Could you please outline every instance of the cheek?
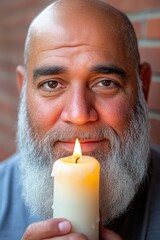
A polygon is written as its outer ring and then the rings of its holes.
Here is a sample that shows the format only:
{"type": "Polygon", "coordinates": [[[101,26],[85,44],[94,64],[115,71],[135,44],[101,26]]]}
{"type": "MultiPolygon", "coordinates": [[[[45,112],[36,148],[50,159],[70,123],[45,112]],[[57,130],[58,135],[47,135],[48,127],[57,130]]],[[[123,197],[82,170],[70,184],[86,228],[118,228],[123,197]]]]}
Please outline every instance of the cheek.
{"type": "Polygon", "coordinates": [[[101,109],[99,109],[99,113],[101,120],[111,127],[119,136],[121,136],[126,128],[127,128],[130,117],[131,111],[132,108],[133,110],[133,103],[130,102],[127,98],[123,97],[117,97],[119,98],[109,99],[108,99],[104,102],[98,105],[101,106],[101,109]]]}
{"type": "Polygon", "coordinates": [[[34,96],[32,100],[32,97],[28,98],[27,105],[28,103],[28,108],[29,116],[32,127],[37,134],[42,137],[52,128],[54,124],[58,121],[61,110],[61,108],[60,104],[56,104],[55,102],[50,101],[46,99],[42,99],[35,96],[34,96]]]}

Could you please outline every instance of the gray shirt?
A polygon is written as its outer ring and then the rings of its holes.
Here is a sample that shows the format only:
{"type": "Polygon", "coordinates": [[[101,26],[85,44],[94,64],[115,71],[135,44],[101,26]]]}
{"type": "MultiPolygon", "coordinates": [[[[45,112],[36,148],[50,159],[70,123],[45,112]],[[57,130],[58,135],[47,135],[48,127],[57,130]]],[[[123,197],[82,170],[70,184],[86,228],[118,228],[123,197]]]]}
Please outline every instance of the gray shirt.
{"type": "Polygon", "coordinates": [[[23,200],[21,197],[21,187],[19,178],[20,176],[18,165],[18,161],[19,161],[18,155],[15,155],[1,163],[0,164],[0,240],[18,240],[22,237],[24,232],[29,224],[37,221],[41,220],[40,217],[36,216],[30,216],[30,215],[24,204],[23,200]]]}
{"type": "Polygon", "coordinates": [[[105,226],[110,228],[116,232],[125,240],[160,240],[160,149],[154,147],[151,150],[150,160],[151,159],[147,177],[129,207],[127,212],[113,222],[105,226]]]}

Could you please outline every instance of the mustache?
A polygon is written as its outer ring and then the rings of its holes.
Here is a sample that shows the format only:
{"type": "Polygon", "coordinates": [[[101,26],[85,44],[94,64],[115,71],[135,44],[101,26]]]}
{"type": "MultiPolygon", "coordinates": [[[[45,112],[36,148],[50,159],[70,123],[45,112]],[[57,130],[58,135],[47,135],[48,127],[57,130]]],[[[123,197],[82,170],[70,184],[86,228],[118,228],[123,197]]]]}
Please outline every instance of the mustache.
{"type": "Polygon", "coordinates": [[[112,142],[112,139],[115,138],[119,140],[120,138],[116,132],[110,127],[102,127],[100,128],[95,126],[95,128],[91,127],[82,127],[84,126],[75,127],[71,126],[73,127],[65,127],[53,128],[45,134],[44,138],[44,143],[48,142],[49,143],[53,146],[56,142],[61,141],[74,140],[77,138],[80,140],[89,140],[93,139],[98,141],[99,140],[106,139],[110,142],[112,142]]]}

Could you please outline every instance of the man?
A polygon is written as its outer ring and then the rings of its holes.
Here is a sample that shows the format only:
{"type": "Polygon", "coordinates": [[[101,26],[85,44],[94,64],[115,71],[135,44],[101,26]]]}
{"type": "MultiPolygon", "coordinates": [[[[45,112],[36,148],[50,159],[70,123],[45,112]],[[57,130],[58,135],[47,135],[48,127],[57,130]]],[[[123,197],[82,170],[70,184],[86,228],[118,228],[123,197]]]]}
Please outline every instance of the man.
{"type": "Polygon", "coordinates": [[[79,138],[83,153],[97,158],[101,166],[100,210],[101,214],[100,229],[100,239],[113,240],[119,240],[160,239],[160,234],[158,218],[159,194],[158,160],[159,156],[157,152],[150,151],[149,136],[149,124],[145,99],[148,95],[151,72],[149,65],[140,63],[136,37],[132,26],[125,15],[109,5],[99,0],[60,0],[54,2],[35,18],[29,28],[25,46],[25,57],[24,66],[17,67],[17,82],[21,96],[19,113],[17,139],[19,153],[1,165],[0,176],[2,184],[0,214],[0,233],[3,239],[20,239],[26,240],[35,239],[88,239],[82,233],[71,233],[71,223],[66,219],[52,219],[52,197],[53,185],[51,177],[52,165],[57,158],[72,155],[75,139],[79,138]]]}

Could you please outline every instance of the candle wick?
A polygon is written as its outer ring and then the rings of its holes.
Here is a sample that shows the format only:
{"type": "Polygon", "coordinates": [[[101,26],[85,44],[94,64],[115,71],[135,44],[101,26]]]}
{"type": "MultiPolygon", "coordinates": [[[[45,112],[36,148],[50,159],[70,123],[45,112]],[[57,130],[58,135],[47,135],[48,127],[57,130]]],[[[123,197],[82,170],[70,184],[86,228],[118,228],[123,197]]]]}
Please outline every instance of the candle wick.
{"type": "Polygon", "coordinates": [[[79,159],[81,158],[79,157],[77,157],[75,161],[76,165],[77,164],[79,159]]]}

